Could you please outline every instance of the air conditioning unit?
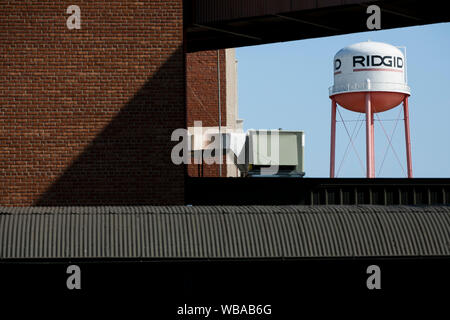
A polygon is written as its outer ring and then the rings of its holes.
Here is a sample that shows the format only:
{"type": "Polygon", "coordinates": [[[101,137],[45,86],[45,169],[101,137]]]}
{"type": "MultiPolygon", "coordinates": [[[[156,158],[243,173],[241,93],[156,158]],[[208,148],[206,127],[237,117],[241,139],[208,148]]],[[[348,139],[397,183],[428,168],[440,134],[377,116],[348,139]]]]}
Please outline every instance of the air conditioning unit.
{"type": "Polygon", "coordinates": [[[303,131],[267,130],[249,130],[247,135],[248,137],[245,148],[245,166],[239,166],[244,175],[251,176],[285,176],[300,177],[304,176],[304,155],[305,135],[303,131]]]}
{"type": "Polygon", "coordinates": [[[203,157],[204,151],[210,151],[212,156],[216,156],[216,148],[222,147],[222,153],[225,154],[229,153],[234,154],[234,161],[242,176],[250,177],[271,176],[303,177],[305,173],[303,164],[304,162],[304,153],[305,135],[303,131],[269,130],[250,130],[246,133],[242,132],[228,132],[225,130],[219,134],[218,128],[214,127],[207,127],[199,129],[195,134],[194,128],[189,128],[190,149],[192,153],[201,152],[203,157]]]}

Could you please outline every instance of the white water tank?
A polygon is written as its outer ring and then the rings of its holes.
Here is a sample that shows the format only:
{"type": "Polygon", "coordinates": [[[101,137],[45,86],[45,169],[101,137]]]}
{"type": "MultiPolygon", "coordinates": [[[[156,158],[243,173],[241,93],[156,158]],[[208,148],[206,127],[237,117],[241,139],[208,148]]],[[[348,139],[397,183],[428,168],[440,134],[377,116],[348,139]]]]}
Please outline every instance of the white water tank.
{"type": "Polygon", "coordinates": [[[347,109],[358,112],[364,112],[365,106],[365,92],[371,92],[371,98],[374,112],[382,112],[390,109],[398,105],[404,99],[405,95],[410,95],[410,90],[407,84],[406,75],[406,60],[402,51],[396,47],[385,43],[368,41],[354,44],[344,48],[337,52],[334,58],[334,84],[330,89],[329,95],[335,99],[337,103],[347,109]]]}

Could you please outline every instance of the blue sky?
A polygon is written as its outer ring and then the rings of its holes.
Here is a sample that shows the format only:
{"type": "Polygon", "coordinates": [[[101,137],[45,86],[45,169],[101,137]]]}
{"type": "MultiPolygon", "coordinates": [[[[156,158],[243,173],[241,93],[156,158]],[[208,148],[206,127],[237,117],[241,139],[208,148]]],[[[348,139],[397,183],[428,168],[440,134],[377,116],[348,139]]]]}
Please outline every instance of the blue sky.
{"type": "MultiPolygon", "coordinates": [[[[332,65],[334,54],[340,49],[348,45],[367,40],[384,42],[394,45],[407,47],[408,83],[411,88],[411,96],[409,100],[413,167],[414,177],[450,177],[450,99],[448,95],[450,91],[450,23],[359,33],[347,35],[246,47],[235,49],[238,62],[239,117],[244,119],[244,129],[271,129],[302,130],[306,132],[305,163],[306,177],[327,177],[329,173],[330,123],[330,101],[327,88],[333,84],[332,65]]],[[[392,142],[395,153],[390,148],[385,157],[387,138],[379,123],[375,123],[375,135],[376,175],[380,177],[402,177],[406,176],[396,157],[397,156],[406,171],[404,132],[403,121],[399,121],[392,142]]],[[[341,164],[349,139],[342,123],[337,123],[336,167],[340,177],[363,177],[365,173],[355,152],[350,148],[345,159],[341,164]]],[[[363,125],[355,142],[361,160],[365,165],[365,129],[363,125]]],[[[378,114],[381,119],[389,120],[398,118],[400,106],[389,111],[378,114]]],[[[357,120],[359,114],[350,112],[340,108],[343,118],[347,120],[357,120]]],[[[382,124],[389,137],[395,126],[396,121],[387,121],[382,124]]],[[[347,124],[348,131],[352,132],[357,122],[347,124]]]]}

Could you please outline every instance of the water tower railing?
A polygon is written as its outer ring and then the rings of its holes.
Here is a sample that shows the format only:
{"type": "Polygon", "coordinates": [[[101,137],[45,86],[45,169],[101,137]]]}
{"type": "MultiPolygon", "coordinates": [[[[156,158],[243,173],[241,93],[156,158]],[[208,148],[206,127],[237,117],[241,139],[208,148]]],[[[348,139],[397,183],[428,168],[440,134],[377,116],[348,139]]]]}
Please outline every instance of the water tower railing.
{"type": "Polygon", "coordinates": [[[368,83],[358,83],[342,85],[336,85],[329,87],[329,96],[336,94],[349,92],[372,91],[388,91],[408,93],[410,92],[410,87],[406,85],[401,83],[379,82],[372,82],[368,83]]]}

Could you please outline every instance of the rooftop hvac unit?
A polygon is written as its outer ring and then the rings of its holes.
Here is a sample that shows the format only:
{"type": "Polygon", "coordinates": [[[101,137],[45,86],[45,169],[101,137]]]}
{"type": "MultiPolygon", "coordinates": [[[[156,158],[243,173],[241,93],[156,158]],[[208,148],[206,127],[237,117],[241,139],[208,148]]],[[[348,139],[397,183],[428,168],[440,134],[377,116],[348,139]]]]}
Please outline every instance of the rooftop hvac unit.
{"type": "Polygon", "coordinates": [[[199,151],[203,154],[204,151],[211,151],[222,148],[223,155],[231,152],[234,156],[235,165],[239,168],[242,176],[251,177],[273,176],[300,177],[304,177],[304,153],[305,135],[303,131],[265,130],[250,130],[246,133],[242,132],[222,132],[220,135],[221,139],[220,144],[217,140],[219,136],[217,128],[209,127],[201,129],[196,133],[190,130],[189,141],[190,150],[194,153],[199,151]]]}
{"type": "Polygon", "coordinates": [[[304,161],[304,154],[305,136],[303,131],[264,130],[249,130],[245,148],[245,166],[240,165],[239,168],[246,175],[251,177],[262,176],[282,176],[301,177],[305,174],[303,165],[304,161]]]}

